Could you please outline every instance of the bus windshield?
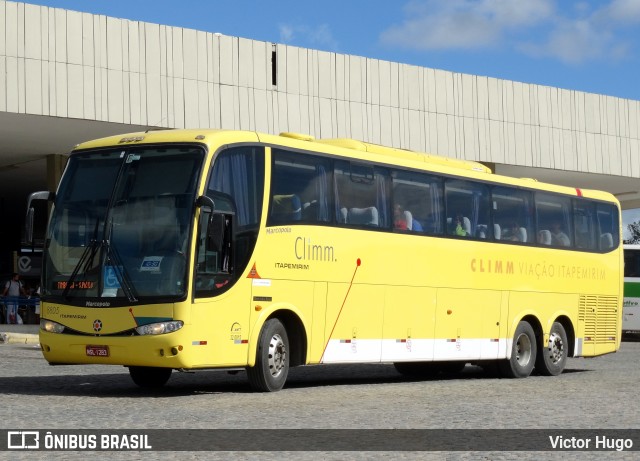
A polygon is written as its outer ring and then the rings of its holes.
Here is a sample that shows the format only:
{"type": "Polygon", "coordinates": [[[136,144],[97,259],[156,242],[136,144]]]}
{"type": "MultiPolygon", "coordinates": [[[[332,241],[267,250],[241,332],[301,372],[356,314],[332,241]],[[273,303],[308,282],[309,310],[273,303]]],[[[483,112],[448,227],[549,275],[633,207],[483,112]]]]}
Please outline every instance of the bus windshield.
{"type": "Polygon", "coordinates": [[[56,197],[47,236],[45,250],[48,256],[43,271],[43,296],[62,299],[69,303],[91,306],[111,305],[111,302],[91,302],[92,298],[110,298],[114,304],[146,301],[178,300],[186,295],[187,254],[197,183],[204,156],[204,150],[198,146],[163,146],[162,148],[152,147],[124,148],[82,152],[71,156],[56,197]]]}

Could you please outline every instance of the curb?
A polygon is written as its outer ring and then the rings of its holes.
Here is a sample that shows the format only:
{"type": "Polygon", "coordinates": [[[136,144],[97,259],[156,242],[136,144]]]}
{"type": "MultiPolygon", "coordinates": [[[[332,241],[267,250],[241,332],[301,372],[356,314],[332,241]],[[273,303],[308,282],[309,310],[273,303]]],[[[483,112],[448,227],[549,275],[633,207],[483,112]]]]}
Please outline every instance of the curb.
{"type": "Polygon", "coordinates": [[[0,333],[0,344],[31,344],[35,345],[39,344],[39,336],[35,334],[16,333],[10,332],[0,333]]]}

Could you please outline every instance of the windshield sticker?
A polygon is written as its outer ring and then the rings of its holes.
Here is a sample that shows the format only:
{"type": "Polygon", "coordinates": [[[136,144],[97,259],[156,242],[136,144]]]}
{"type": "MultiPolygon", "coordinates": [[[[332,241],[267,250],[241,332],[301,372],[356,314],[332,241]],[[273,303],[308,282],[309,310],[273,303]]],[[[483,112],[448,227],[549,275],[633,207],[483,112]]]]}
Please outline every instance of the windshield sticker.
{"type": "Polygon", "coordinates": [[[103,285],[105,289],[114,289],[116,290],[121,287],[118,276],[117,271],[121,274],[122,272],[122,267],[108,266],[104,266],[104,276],[103,285]]]}
{"type": "Polygon", "coordinates": [[[140,271],[153,272],[160,272],[160,267],[163,257],[161,256],[146,256],[142,262],[140,267],[140,271]]]}
{"type": "Polygon", "coordinates": [[[105,266],[104,271],[103,284],[103,288],[102,297],[116,297],[119,288],[121,288],[118,276],[118,271],[122,275],[122,266],[105,266]]]}
{"type": "Polygon", "coordinates": [[[126,164],[134,162],[132,161],[137,161],[140,159],[140,155],[133,154],[129,154],[126,159],[125,162],[126,164]]]}

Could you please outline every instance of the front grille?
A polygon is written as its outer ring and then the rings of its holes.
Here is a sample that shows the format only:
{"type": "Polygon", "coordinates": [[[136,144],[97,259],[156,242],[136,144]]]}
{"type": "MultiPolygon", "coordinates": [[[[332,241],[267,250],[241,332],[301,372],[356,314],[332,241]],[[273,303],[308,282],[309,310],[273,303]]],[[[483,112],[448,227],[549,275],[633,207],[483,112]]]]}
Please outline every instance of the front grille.
{"type": "Polygon", "coordinates": [[[63,334],[92,337],[120,337],[135,336],[139,336],[137,332],[133,329],[127,330],[120,332],[108,334],[102,334],[94,332],[95,333],[89,333],[78,331],[68,327],[65,327],[63,334]]]}

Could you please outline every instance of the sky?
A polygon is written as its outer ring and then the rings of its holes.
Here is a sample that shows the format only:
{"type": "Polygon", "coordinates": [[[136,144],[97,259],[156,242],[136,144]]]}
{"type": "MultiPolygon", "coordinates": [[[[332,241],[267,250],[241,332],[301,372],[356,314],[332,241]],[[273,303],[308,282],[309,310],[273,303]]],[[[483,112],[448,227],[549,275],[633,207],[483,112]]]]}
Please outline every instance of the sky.
{"type": "Polygon", "coordinates": [[[219,33],[226,35],[403,63],[445,70],[640,100],[640,0],[270,0],[31,0],[27,3],[219,33]]]}

